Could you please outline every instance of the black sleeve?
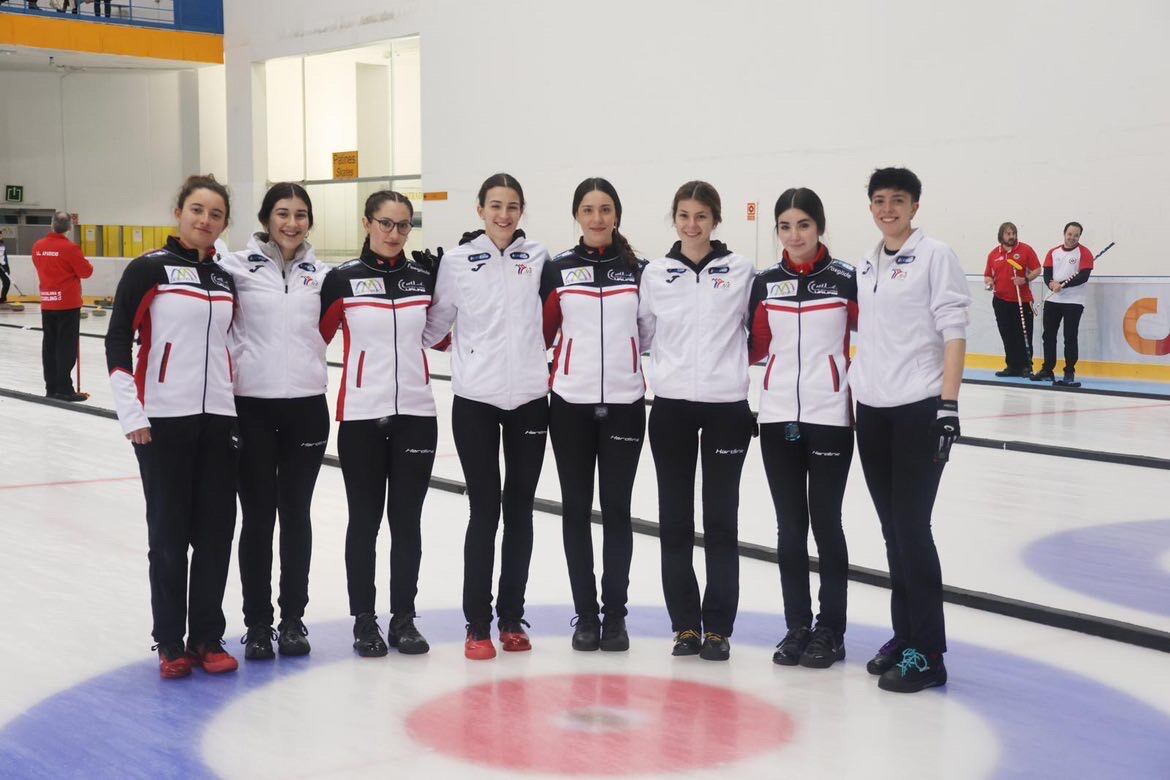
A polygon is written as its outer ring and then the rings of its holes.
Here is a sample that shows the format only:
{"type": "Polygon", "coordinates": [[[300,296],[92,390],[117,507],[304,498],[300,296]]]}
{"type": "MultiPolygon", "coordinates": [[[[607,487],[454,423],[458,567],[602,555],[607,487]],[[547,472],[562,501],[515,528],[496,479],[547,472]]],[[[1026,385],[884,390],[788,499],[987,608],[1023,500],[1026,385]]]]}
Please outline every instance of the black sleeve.
{"type": "Polygon", "coordinates": [[[1085,284],[1088,280],[1091,273],[1091,269],[1085,269],[1081,270],[1073,276],[1063,282],[1063,286],[1064,288],[1079,286],[1085,284]]]}
{"type": "Polygon", "coordinates": [[[1043,272],[1043,277],[1046,287],[1053,281],[1053,269],[1050,267],[1044,267],[1043,272]]]}
{"type": "Polygon", "coordinates": [[[539,293],[542,306],[547,303],[549,296],[553,294],[561,285],[561,277],[560,270],[552,259],[545,262],[542,268],[542,274],[539,289],[539,293]]]}
{"type": "Polygon", "coordinates": [[[107,365],[109,373],[121,369],[133,374],[132,353],[135,332],[139,325],[138,319],[149,305],[158,283],[156,266],[143,258],[136,258],[126,267],[117,287],[105,341],[107,365]]]}

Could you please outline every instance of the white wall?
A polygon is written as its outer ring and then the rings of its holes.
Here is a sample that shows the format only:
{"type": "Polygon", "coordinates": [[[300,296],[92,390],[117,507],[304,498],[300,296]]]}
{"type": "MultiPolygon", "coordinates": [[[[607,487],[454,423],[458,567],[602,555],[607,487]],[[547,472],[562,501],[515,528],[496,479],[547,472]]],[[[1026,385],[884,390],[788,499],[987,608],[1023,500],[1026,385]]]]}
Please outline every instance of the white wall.
{"type": "MultiPolygon", "coordinates": [[[[206,114],[200,114],[201,95],[215,96],[214,87],[205,88],[193,71],[93,71],[63,74],[0,70],[0,160],[0,179],[3,183],[24,184],[26,203],[78,213],[82,223],[113,224],[165,224],[171,220],[172,201],[183,179],[203,166],[205,160],[226,174],[226,133],[216,144],[216,102],[208,99],[206,114]]],[[[224,125],[219,111],[218,126],[224,125]]]]}
{"type": "MultiPolygon", "coordinates": [[[[1160,222],[1170,191],[1170,154],[1165,139],[1170,120],[1170,59],[1161,54],[1170,29],[1170,6],[1157,0],[1102,4],[1087,0],[940,4],[930,0],[742,3],[712,4],[695,0],[566,4],[498,0],[494,3],[334,0],[323,17],[318,0],[254,0],[225,6],[229,114],[234,124],[253,101],[251,63],[302,52],[331,51],[412,34],[421,35],[423,172],[425,189],[450,191],[451,200],[426,204],[427,233],[435,243],[449,243],[475,221],[471,199],[482,177],[502,168],[520,177],[528,193],[530,232],[556,249],[574,240],[568,202],[573,186],[586,175],[606,175],[618,185],[626,207],[625,227],[641,251],[660,254],[674,237],[664,217],[674,188],[689,178],[708,178],[722,191],[727,216],[722,235],[737,250],[769,259],[773,248],[766,222],[759,228],[744,219],[745,202],[756,199],[767,216],[779,191],[794,184],[814,187],[827,202],[832,249],[849,259],[868,249],[876,235],[866,209],[864,184],[875,165],[904,164],[916,169],[926,183],[919,224],[955,246],[969,271],[979,271],[1001,220],[1018,222],[1023,239],[1043,249],[1058,242],[1064,221],[1080,219],[1090,248],[1118,241],[1101,270],[1110,273],[1162,273],[1160,222]]],[[[253,127],[229,126],[229,161],[237,193],[258,189],[250,150],[253,127]]]]}

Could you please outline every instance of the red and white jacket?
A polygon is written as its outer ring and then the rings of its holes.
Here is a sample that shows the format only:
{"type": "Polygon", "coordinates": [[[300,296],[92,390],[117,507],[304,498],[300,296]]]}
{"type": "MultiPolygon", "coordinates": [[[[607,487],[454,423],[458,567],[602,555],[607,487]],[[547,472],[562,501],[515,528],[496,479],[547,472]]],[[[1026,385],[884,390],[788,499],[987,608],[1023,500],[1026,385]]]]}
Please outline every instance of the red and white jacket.
{"type": "Polygon", "coordinates": [[[857,323],[857,291],[856,272],[853,266],[833,259],[822,244],[814,262],[805,266],[793,266],[785,259],[756,275],[749,305],[750,314],[749,361],[754,363],[767,357],[759,409],[759,423],[798,421],[821,425],[850,426],[853,422],[851,397],[848,379],[850,333],[857,323]]]}
{"type": "Polygon", "coordinates": [[[208,258],[200,260],[197,252],[184,248],[172,235],[163,248],[136,258],[127,266],[118,285],[105,341],[107,362],[119,421],[125,433],[150,426],[150,418],[187,416],[201,413],[236,416],[233,391],[234,368],[228,345],[235,310],[236,290],[232,276],[208,258]],[[137,359],[132,359],[132,346],[136,333],[140,343],[137,359]]]}
{"type": "Polygon", "coordinates": [[[1062,244],[1049,250],[1044,261],[1044,280],[1046,284],[1052,281],[1061,282],[1062,289],[1049,295],[1045,300],[1057,303],[1084,304],[1087,296],[1085,285],[1094,267],[1093,253],[1083,245],[1079,245],[1071,250],[1066,250],[1062,244]]]}
{"type": "Polygon", "coordinates": [[[547,262],[543,269],[540,290],[544,316],[545,345],[552,346],[558,333],[549,388],[567,402],[589,404],[607,403],[631,403],[645,397],[645,383],[641,369],[637,319],[639,299],[638,294],[641,267],[632,267],[612,246],[600,251],[580,244],[547,262]]]}
{"type": "Polygon", "coordinates": [[[376,419],[393,415],[436,416],[436,410],[430,383],[430,376],[423,335],[434,290],[434,278],[430,271],[400,256],[388,261],[366,249],[360,258],[341,264],[326,275],[321,292],[320,335],[327,344],[341,328],[344,340],[343,372],[336,405],[336,419],[340,421],[376,419]]]}

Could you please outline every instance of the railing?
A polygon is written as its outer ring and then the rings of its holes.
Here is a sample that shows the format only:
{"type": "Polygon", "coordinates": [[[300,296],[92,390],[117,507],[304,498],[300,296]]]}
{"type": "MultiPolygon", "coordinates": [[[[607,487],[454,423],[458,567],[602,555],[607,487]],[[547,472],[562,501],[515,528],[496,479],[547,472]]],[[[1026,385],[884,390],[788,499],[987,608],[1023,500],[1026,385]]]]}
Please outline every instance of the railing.
{"type": "Polygon", "coordinates": [[[40,15],[50,14],[67,18],[115,23],[146,27],[163,27],[187,31],[223,34],[222,0],[99,0],[71,0],[0,0],[0,11],[40,15]]]}

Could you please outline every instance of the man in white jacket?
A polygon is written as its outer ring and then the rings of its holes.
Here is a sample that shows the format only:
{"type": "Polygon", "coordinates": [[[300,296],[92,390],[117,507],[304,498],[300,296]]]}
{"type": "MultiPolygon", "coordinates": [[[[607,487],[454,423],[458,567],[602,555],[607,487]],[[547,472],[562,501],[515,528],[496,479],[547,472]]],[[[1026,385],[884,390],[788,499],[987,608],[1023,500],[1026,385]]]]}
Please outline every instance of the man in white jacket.
{"type": "Polygon", "coordinates": [[[885,691],[912,692],[945,684],[947,675],[942,656],[946,649],[940,564],[931,529],[931,516],[938,485],[951,445],[959,437],[958,396],[962,374],[970,298],[959,259],[949,247],[911,226],[919,205],[922,184],[914,173],[902,167],[875,170],[869,184],[870,209],[883,240],[862,260],[858,275],[858,351],[848,377],[857,399],[856,431],[859,456],[882,528],[892,585],[891,608],[894,636],[866,666],[885,691]]]}

